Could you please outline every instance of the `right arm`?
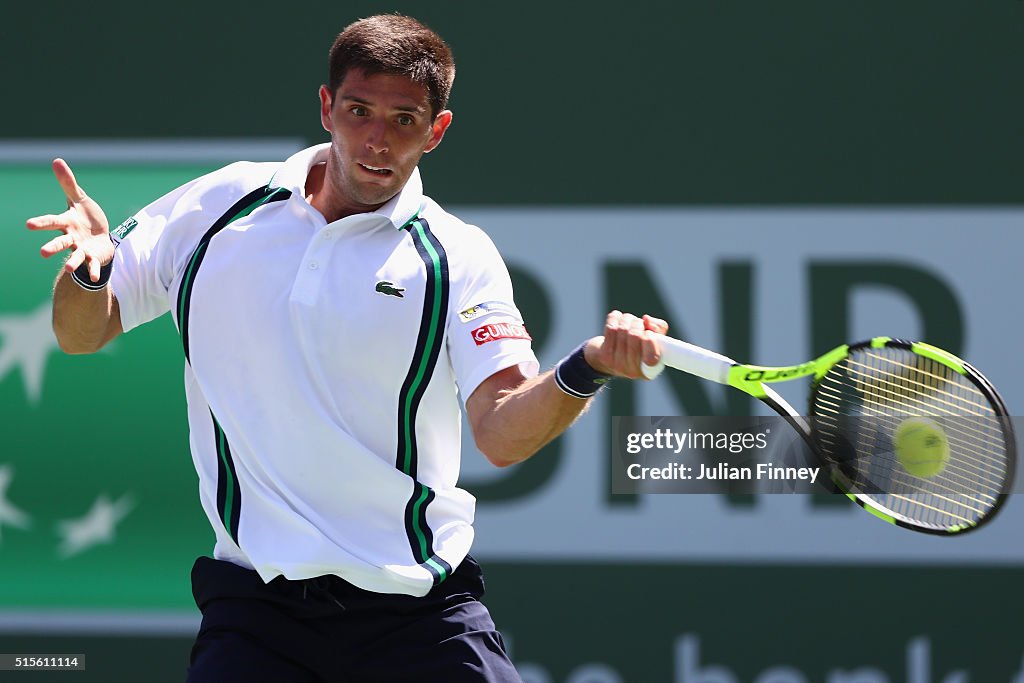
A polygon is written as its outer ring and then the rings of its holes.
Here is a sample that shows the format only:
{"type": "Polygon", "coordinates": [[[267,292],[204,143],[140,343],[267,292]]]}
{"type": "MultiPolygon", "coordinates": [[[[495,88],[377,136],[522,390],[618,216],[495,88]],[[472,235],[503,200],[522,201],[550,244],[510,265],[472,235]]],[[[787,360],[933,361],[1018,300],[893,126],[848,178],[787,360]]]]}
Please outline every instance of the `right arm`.
{"type": "MultiPolygon", "coordinates": [[[[492,375],[479,386],[466,402],[466,411],[478,448],[493,465],[503,467],[525,460],[566,430],[589,405],[593,398],[579,398],[560,389],[553,370],[531,378],[525,377],[518,366],[511,366],[492,375]]],[[[654,366],[660,358],[660,349],[655,339],[647,333],[667,334],[668,325],[665,321],[646,315],[640,318],[614,310],[607,317],[603,336],[587,340],[584,352],[587,366],[605,375],[635,379],[642,379],[641,363],[654,366]]]]}
{"type": "Polygon", "coordinates": [[[53,328],[61,349],[70,354],[89,353],[97,351],[122,332],[118,303],[109,284],[93,292],[79,286],[71,277],[71,273],[84,264],[88,271],[88,279],[93,282],[99,282],[101,267],[113,262],[114,246],[109,237],[108,221],[100,206],[86,194],[77,183],[71,170],[61,158],[53,161],[53,170],[67,198],[68,210],[61,214],[40,216],[29,219],[26,224],[30,230],[56,230],[62,233],[45,244],[39,252],[46,258],[68,249],[73,250],[57,278],[53,294],[53,328]]]}

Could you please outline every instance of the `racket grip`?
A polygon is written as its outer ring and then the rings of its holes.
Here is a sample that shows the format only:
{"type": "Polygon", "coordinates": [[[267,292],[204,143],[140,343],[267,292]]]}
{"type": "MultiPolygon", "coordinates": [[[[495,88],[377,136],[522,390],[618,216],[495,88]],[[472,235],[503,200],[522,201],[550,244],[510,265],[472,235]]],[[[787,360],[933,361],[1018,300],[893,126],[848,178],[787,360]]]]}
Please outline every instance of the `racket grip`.
{"type": "Polygon", "coordinates": [[[733,360],[720,354],[680,340],[660,335],[652,335],[657,341],[661,350],[661,358],[658,364],[654,366],[642,365],[642,371],[650,379],[660,374],[661,370],[666,366],[721,384],[728,384],[729,369],[736,364],[733,360]]]}

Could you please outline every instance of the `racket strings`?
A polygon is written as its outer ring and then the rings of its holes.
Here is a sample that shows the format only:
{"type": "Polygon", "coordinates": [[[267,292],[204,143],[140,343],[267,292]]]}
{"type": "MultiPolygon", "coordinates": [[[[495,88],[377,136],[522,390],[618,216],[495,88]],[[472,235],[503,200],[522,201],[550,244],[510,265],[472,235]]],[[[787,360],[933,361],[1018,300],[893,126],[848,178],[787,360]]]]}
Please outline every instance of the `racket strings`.
{"type": "MultiPolygon", "coordinates": [[[[980,514],[994,503],[999,493],[999,487],[990,483],[979,483],[969,476],[954,476],[928,482],[928,492],[935,497],[937,501],[964,506],[980,514]]],[[[863,492],[877,492],[882,485],[899,490],[921,490],[920,482],[900,467],[891,466],[880,475],[880,469],[885,466],[875,462],[867,473],[859,470],[849,478],[849,482],[863,492]]],[[[858,443],[858,451],[875,450],[872,444],[858,443]]],[[[821,440],[827,445],[836,446],[836,441],[821,440]]]]}
{"type": "Polygon", "coordinates": [[[921,356],[904,347],[856,349],[818,380],[810,403],[822,452],[835,464],[852,493],[871,499],[872,505],[920,526],[946,529],[975,524],[996,506],[1008,476],[1006,435],[1000,413],[994,409],[990,400],[970,379],[934,359],[921,356]],[[948,460],[930,477],[914,476],[900,462],[893,441],[897,429],[908,419],[917,417],[936,418],[949,446],[948,460]]]}
{"type": "MultiPolygon", "coordinates": [[[[950,473],[968,471],[960,465],[964,462],[976,464],[969,473],[973,476],[981,475],[983,479],[993,480],[983,475],[991,468],[1001,469],[1005,458],[999,439],[993,442],[986,430],[978,430],[968,425],[968,429],[961,429],[947,421],[946,428],[947,437],[953,450],[966,452],[973,448],[978,456],[971,461],[957,461],[950,469],[950,473]]],[[[895,410],[888,395],[867,391],[862,384],[861,389],[867,399],[864,403],[862,415],[875,417],[880,426],[887,427],[886,431],[895,430],[906,416],[929,414],[928,406],[918,400],[895,410]]],[[[941,409],[935,412],[945,415],[950,414],[949,410],[941,409]]],[[[889,461],[895,461],[890,451],[886,448],[882,453],[889,452],[889,461]]],[[[874,454],[879,452],[875,447],[874,454]]]]}
{"type": "MultiPolygon", "coordinates": [[[[951,446],[957,446],[964,449],[974,449],[979,460],[987,460],[990,466],[998,468],[1005,462],[1005,453],[1002,447],[1001,438],[998,434],[994,435],[988,430],[974,428],[970,422],[946,420],[944,431],[951,446]],[[964,422],[964,426],[959,425],[964,422]]],[[[929,414],[927,404],[921,404],[898,414],[879,408],[877,402],[873,403],[865,403],[862,407],[864,416],[877,418],[879,423],[888,427],[894,432],[906,417],[929,414]]],[[[822,413],[841,414],[841,403],[829,402],[822,406],[822,413]]],[[[818,389],[826,396],[839,396],[830,386],[823,386],[818,389]]],[[[998,421],[993,421],[993,427],[998,429],[998,421]]],[[[941,415],[948,416],[948,412],[941,415]]],[[[987,471],[986,467],[980,471],[987,471]]]]}
{"type": "MultiPolygon", "coordinates": [[[[951,467],[943,479],[926,481],[913,478],[889,454],[884,462],[876,461],[861,462],[852,475],[852,487],[876,495],[877,504],[909,518],[946,527],[977,519],[992,507],[998,489],[993,487],[990,477],[980,477],[985,483],[976,486],[977,475],[964,477],[962,468],[951,467]],[[878,488],[894,489],[893,495],[877,497],[878,488]],[[925,491],[919,495],[902,495],[896,491],[925,491]],[[961,495],[956,492],[977,490],[977,495],[961,495]]],[[[870,432],[862,436],[856,447],[859,452],[873,454],[889,450],[875,443],[878,439],[870,432]]]]}
{"type": "MultiPolygon", "coordinates": [[[[992,493],[986,493],[977,489],[975,479],[968,477],[960,477],[955,483],[947,480],[926,480],[930,490],[938,500],[955,503],[959,497],[965,501],[977,503],[983,506],[991,505],[1000,491],[998,486],[982,486],[992,493]],[[942,494],[949,494],[957,497],[950,498],[942,494]]],[[[889,460],[890,469],[885,472],[901,490],[913,490],[919,488],[920,484],[918,479],[904,470],[895,458],[889,460]]],[[[885,451],[878,451],[881,444],[861,442],[859,450],[885,455],[885,451]]],[[[873,483],[869,481],[857,481],[852,482],[864,490],[870,490],[873,483]]],[[[961,504],[970,507],[966,502],[961,504]]]]}
{"type": "Polygon", "coordinates": [[[913,398],[898,405],[884,389],[886,384],[892,384],[886,379],[884,367],[874,367],[858,362],[854,356],[849,359],[851,367],[856,374],[863,367],[870,367],[876,374],[861,389],[871,400],[863,404],[878,414],[889,414],[898,417],[922,415],[963,418],[944,421],[943,427],[951,446],[959,445],[962,452],[979,456],[979,461],[986,455],[991,455],[989,464],[996,468],[1002,468],[1006,460],[1000,421],[989,403],[978,403],[978,398],[984,398],[980,391],[962,375],[932,359],[918,356],[909,351],[888,349],[911,355],[920,367],[887,357],[876,351],[865,353],[867,357],[879,364],[890,362],[898,368],[906,390],[913,398]],[[927,377],[929,390],[917,390],[926,383],[914,379],[915,370],[917,375],[927,377]]]}
{"type": "MultiPolygon", "coordinates": [[[[955,422],[946,420],[945,430],[951,449],[961,452],[973,449],[977,458],[952,460],[947,467],[951,472],[958,472],[974,477],[980,477],[997,488],[1002,481],[1002,477],[989,476],[992,471],[1002,471],[1005,467],[1005,453],[999,433],[994,435],[985,430],[958,427],[959,420],[955,422]]],[[[895,414],[890,411],[881,409],[875,404],[865,403],[862,407],[862,414],[865,420],[877,421],[880,426],[893,433],[908,416],[927,414],[927,405],[918,405],[912,410],[895,414]]],[[[837,426],[836,419],[843,415],[840,393],[825,380],[819,390],[822,395],[819,401],[818,420],[837,426]],[[828,401],[824,397],[831,397],[839,400],[828,401]]],[[[877,457],[880,453],[870,451],[873,457],[877,457]]]]}
{"type": "MultiPolygon", "coordinates": [[[[1001,480],[997,479],[986,470],[951,462],[945,468],[951,474],[941,482],[936,481],[932,484],[939,489],[954,493],[962,492],[966,489],[975,489],[986,499],[992,499],[1001,492],[1001,480]]],[[[885,459],[886,452],[881,450],[882,444],[861,442],[858,446],[856,458],[871,457],[879,457],[885,459]],[[861,455],[868,452],[867,456],[861,455]]],[[[913,485],[913,481],[898,463],[897,459],[893,453],[893,457],[888,458],[892,476],[903,486],[913,485]]],[[[820,440],[833,451],[837,451],[843,447],[843,443],[825,434],[821,434],[820,440]]],[[[855,482],[862,488],[868,488],[871,482],[865,481],[855,482]]]]}
{"type": "MultiPolygon", "coordinates": [[[[894,377],[903,382],[907,388],[911,385],[933,392],[947,388],[952,378],[962,380],[962,375],[931,359],[918,356],[913,356],[926,367],[917,366],[886,357],[876,352],[867,352],[863,355],[876,362],[872,363],[859,362],[854,355],[846,359],[849,367],[864,368],[875,373],[875,377],[883,379],[894,377]],[[886,363],[900,369],[897,374],[885,367],[886,363]],[[942,375],[928,368],[942,368],[942,375]],[[923,381],[914,378],[919,376],[923,381]]],[[[982,393],[972,384],[965,380],[954,383],[956,390],[973,395],[971,400],[962,397],[953,404],[959,411],[970,405],[979,411],[971,414],[982,415],[992,414],[991,405],[982,393]]]]}
{"type": "MultiPolygon", "coordinates": [[[[935,409],[951,415],[968,415],[976,417],[992,417],[991,406],[966,398],[962,392],[965,387],[957,383],[951,387],[930,385],[907,377],[898,377],[894,380],[892,375],[886,374],[881,368],[850,360],[848,368],[849,374],[855,376],[861,384],[861,391],[874,391],[879,402],[888,403],[903,403],[909,406],[919,405],[923,402],[934,405],[935,409]]],[[[983,397],[972,385],[969,390],[983,397]]]]}

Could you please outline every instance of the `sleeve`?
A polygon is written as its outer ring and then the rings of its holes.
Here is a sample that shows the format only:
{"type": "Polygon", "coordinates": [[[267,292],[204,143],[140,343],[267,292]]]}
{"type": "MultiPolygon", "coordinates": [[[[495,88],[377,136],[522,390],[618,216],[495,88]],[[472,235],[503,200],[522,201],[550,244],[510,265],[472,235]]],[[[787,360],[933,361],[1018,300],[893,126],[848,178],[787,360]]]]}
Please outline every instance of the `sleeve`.
{"type": "Polygon", "coordinates": [[[122,329],[126,332],[167,312],[172,304],[171,288],[186,259],[211,221],[203,206],[223,204],[222,198],[211,195],[230,194],[231,188],[225,188],[216,182],[230,166],[181,186],[153,202],[111,231],[111,237],[116,245],[111,285],[119,306],[122,329]]]}
{"type": "Polygon", "coordinates": [[[525,375],[529,377],[537,374],[539,367],[523,317],[514,303],[512,283],[506,266],[496,248],[487,236],[480,232],[473,248],[467,256],[468,266],[464,275],[452,283],[451,305],[448,326],[448,350],[463,403],[481,383],[495,373],[517,364],[521,366],[525,375]]]}

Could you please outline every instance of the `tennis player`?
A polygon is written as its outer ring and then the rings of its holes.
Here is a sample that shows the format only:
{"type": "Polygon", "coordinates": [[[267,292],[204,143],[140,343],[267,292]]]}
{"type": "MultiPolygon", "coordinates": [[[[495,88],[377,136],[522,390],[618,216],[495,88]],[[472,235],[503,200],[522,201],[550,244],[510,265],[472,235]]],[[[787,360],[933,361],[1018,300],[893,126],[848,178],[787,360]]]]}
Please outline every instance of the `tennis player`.
{"type": "Polygon", "coordinates": [[[487,235],[451,215],[423,193],[417,165],[422,155],[437,149],[453,120],[446,106],[455,71],[451,51],[440,37],[412,18],[387,14],[358,21],[341,32],[330,50],[328,84],[320,88],[320,117],[331,141],[299,152],[282,163],[236,163],[185,184],[110,231],[103,210],[79,187],[69,166],[58,158],[52,167],[69,203],[66,213],[29,219],[28,228],[61,232],[41,248],[44,256],[72,250],[54,288],[54,328],[62,348],[69,353],[92,353],[122,333],[170,311],[182,338],[191,451],[199,477],[200,500],[217,537],[212,557],[200,557],[192,570],[193,593],[204,618],[192,652],[189,682],[442,681],[520,681],[481,597],[484,591],[481,570],[472,557],[474,498],[459,488],[461,397],[478,447],[497,467],[521,462],[566,430],[610,377],[639,378],[641,360],[654,365],[660,353],[647,331],[667,332],[664,321],[611,311],[602,334],[581,344],[552,370],[540,374],[527,329],[514,301],[508,271],[487,235]]]}

